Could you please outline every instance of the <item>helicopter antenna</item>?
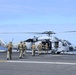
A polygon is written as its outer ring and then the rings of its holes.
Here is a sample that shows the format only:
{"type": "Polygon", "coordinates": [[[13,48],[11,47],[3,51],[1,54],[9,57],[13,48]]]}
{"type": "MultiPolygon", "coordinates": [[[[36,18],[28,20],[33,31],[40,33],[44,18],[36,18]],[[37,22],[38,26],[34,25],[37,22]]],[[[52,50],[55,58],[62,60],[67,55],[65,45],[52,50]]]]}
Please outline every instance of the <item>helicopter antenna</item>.
{"type": "Polygon", "coordinates": [[[15,38],[12,38],[12,43],[14,39],[15,38]]]}

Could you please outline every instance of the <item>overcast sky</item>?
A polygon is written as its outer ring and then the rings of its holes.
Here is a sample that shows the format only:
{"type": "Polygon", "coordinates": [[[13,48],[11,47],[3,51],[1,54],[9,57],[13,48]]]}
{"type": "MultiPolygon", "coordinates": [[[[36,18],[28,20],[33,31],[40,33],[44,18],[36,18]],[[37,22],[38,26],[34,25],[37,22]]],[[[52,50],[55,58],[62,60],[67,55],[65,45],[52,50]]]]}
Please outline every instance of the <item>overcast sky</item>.
{"type": "MultiPolygon", "coordinates": [[[[31,32],[31,31],[35,32],[52,31],[56,32],[56,33],[65,31],[76,30],[76,0],[0,0],[0,32],[6,32],[8,31],[13,32],[17,31],[18,32],[22,31],[27,32],[31,32]]],[[[14,42],[27,39],[28,38],[32,37],[35,35],[31,34],[7,34],[9,35],[5,34],[0,34],[0,36],[3,40],[7,42],[12,40],[12,38],[14,38],[14,42]]],[[[68,33],[64,34],[57,34],[53,36],[56,36],[62,39],[66,39],[70,41],[71,42],[76,45],[76,33],[68,33]]],[[[36,36],[40,36],[41,35],[36,35],[36,36]]]]}

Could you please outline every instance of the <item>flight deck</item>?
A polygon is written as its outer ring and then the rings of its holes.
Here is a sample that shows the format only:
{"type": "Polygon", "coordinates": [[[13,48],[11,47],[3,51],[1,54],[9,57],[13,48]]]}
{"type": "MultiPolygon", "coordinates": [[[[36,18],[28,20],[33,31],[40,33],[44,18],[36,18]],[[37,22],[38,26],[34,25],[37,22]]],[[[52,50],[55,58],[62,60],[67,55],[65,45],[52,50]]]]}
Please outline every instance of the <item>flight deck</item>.
{"type": "Polygon", "coordinates": [[[35,56],[30,55],[32,54],[28,52],[27,52],[25,56],[26,57],[24,57],[21,59],[19,59],[19,53],[17,52],[13,52],[12,56],[12,60],[6,60],[6,52],[2,52],[4,53],[0,53],[0,75],[76,75],[76,54],[58,54],[60,55],[56,54],[52,55],[54,54],[46,54],[38,55],[37,52],[35,56]]]}

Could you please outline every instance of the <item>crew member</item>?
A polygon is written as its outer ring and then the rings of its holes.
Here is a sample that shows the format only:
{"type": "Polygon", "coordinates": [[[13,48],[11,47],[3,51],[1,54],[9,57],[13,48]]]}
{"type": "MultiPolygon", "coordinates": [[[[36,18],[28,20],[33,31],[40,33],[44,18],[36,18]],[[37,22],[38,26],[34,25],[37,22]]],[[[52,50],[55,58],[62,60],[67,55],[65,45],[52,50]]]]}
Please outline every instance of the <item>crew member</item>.
{"type": "Polygon", "coordinates": [[[45,52],[46,50],[48,54],[48,43],[46,43],[45,46],[45,52]]]}
{"type": "Polygon", "coordinates": [[[32,49],[32,56],[35,56],[35,53],[36,47],[34,43],[31,47],[32,49]]]}
{"type": "Polygon", "coordinates": [[[25,56],[26,52],[26,45],[24,41],[23,46],[23,56],[25,56]]]}
{"type": "Polygon", "coordinates": [[[19,52],[20,52],[19,56],[20,60],[23,56],[23,47],[22,40],[18,46],[19,52]]]}
{"type": "Polygon", "coordinates": [[[37,46],[38,50],[38,51],[39,56],[42,52],[42,43],[41,43],[37,46]]]}
{"type": "Polygon", "coordinates": [[[11,59],[10,60],[13,58],[12,57],[12,46],[13,48],[12,42],[9,42],[9,44],[7,44],[7,49],[8,47],[7,54],[7,60],[11,59]]]}

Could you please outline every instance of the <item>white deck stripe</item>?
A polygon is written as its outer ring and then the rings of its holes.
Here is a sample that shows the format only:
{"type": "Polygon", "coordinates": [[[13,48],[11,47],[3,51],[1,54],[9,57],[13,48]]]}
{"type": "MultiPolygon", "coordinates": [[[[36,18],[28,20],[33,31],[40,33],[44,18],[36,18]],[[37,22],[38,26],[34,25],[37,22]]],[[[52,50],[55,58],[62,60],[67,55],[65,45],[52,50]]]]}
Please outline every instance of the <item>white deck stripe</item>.
{"type": "Polygon", "coordinates": [[[52,64],[65,65],[76,65],[76,63],[72,63],[64,62],[48,62],[36,61],[7,61],[5,62],[16,63],[28,63],[41,64],[52,64]]]}

